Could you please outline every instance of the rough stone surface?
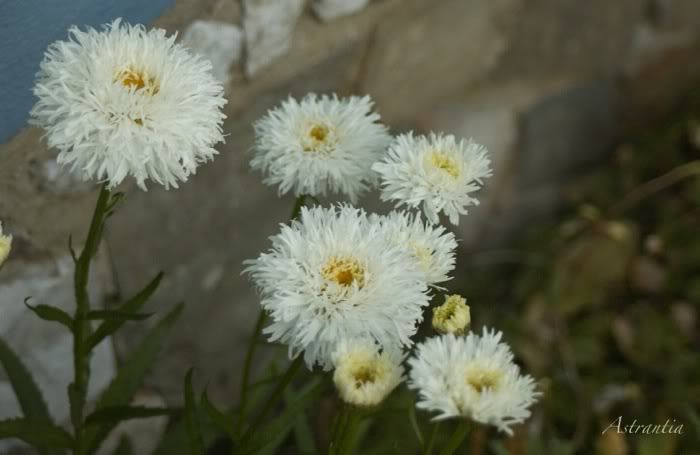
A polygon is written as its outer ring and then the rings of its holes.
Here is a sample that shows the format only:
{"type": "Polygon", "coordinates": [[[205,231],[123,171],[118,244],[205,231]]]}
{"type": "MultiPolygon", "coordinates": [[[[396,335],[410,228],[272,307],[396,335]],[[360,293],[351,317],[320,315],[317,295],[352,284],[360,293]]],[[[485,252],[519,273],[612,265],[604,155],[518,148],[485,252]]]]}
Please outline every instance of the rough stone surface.
{"type": "Polygon", "coordinates": [[[222,22],[197,20],[190,25],[183,34],[183,43],[212,62],[214,76],[224,84],[228,83],[230,76],[229,72],[231,65],[240,61],[243,47],[243,32],[239,27],[222,22]]]}
{"type": "MultiPolygon", "coordinates": [[[[70,313],[74,310],[73,285],[73,262],[69,255],[54,259],[15,260],[7,263],[0,276],[0,294],[2,301],[0,324],[0,335],[26,364],[43,394],[53,418],[58,422],[66,422],[69,416],[69,408],[66,390],[73,378],[72,347],[72,337],[64,326],[41,320],[23,304],[25,297],[31,297],[31,305],[47,304],[56,306],[70,313]]],[[[115,375],[115,355],[109,337],[94,350],[91,360],[91,378],[88,401],[94,399],[115,375]]],[[[91,278],[90,296],[95,308],[101,307],[105,296],[112,289],[104,254],[96,262],[91,278]]],[[[0,372],[0,419],[21,416],[21,411],[11,386],[7,381],[4,372],[0,372]]],[[[14,441],[1,441],[0,451],[18,444],[14,441]]]]}
{"type": "Polygon", "coordinates": [[[246,44],[246,56],[245,69],[247,76],[251,77],[257,74],[262,68],[269,66],[271,62],[288,52],[293,38],[295,27],[304,6],[304,0],[243,0],[244,12],[243,24],[246,44]]]}
{"type": "Polygon", "coordinates": [[[380,110],[390,121],[408,121],[418,107],[424,107],[481,79],[492,69],[507,46],[507,38],[500,24],[504,16],[519,4],[519,0],[443,0],[438,2],[404,1],[393,13],[391,19],[377,28],[372,36],[372,44],[365,61],[364,72],[358,82],[359,91],[372,94],[377,100],[380,110]]]}
{"type": "Polygon", "coordinates": [[[368,5],[370,0],[312,0],[311,7],[316,15],[323,21],[330,21],[359,12],[368,5]]]}

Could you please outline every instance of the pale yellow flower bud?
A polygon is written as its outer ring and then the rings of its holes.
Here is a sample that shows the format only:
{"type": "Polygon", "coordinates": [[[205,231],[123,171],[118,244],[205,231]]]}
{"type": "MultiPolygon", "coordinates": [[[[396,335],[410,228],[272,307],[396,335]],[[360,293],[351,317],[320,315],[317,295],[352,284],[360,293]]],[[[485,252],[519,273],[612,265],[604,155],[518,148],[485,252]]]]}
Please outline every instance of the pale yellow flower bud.
{"type": "Polygon", "coordinates": [[[4,263],[8,256],[11,250],[12,240],[12,236],[8,235],[3,235],[2,226],[0,222],[0,267],[4,263]]]}
{"type": "Polygon", "coordinates": [[[452,333],[458,335],[463,335],[469,326],[471,321],[470,314],[470,307],[466,304],[466,300],[459,295],[455,294],[445,297],[445,303],[433,309],[433,315],[432,324],[434,329],[441,333],[452,333]]]}

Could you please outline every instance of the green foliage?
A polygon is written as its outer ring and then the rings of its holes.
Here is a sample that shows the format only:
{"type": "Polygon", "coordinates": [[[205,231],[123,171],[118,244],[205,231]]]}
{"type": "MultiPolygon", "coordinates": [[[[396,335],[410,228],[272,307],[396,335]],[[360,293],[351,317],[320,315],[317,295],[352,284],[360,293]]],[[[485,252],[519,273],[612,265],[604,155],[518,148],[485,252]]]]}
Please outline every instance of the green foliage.
{"type": "Polygon", "coordinates": [[[197,405],[194,395],[192,384],[192,378],[193,370],[190,369],[185,378],[184,392],[185,410],[185,421],[190,447],[192,451],[192,455],[202,455],[205,453],[203,437],[198,418],[197,405]]]}
{"type": "Polygon", "coordinates": [[[41,305],[33,306],[28,303],[31,298],[27,298],[25,301],[25,305],[41,319],[48,321],[58,322],[71,331],[73,330],[73,318],[60,308],[48,305],[41,305]]]}
{"type": "Polygon", "coordinates": [[[72,448],[74,443],[73,438],[63,429],[43,420],[36,420],[25,418],[18,418],[0,421],[0,439],[9,438],[18,438],[35,447],[49,447],[59,449],[65,449],[72,448]]]}

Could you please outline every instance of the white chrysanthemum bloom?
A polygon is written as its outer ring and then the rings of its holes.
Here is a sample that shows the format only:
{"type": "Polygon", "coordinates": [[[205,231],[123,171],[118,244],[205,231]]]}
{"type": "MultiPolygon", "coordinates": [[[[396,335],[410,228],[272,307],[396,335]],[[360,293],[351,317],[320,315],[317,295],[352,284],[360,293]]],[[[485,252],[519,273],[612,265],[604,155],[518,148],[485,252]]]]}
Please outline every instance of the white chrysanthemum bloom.
{"type": "Polygon", "coordinates": [[[12,243],[12,236],[3,234],[2,224],[0,221],[0,267],[5,262],[11,251],[12,243]]]}
{"type": "Polygon", "coordinates": [[[118,18],[101,31],[89,28],[84,32],[75,27],[70,29],[70,38],[50,45],[41,64],[34,90],[38,100],[31,112],[32,122],[46,129],[48,145],[59,149],[58,162],[81,174],[84,179],[96,179],[108,182],[112,188],[131,175],[144,191],[148,179],[170,188],[177,186],[195,172],[198,165],[211,159],[217,153],[213,146],[224,140],[222,132],[224,98],[222,86],[212,75],[210,62],[194,55],[175,41],[175,36],[166,37],[163,29],[146,30],[143,26],[124,25],[118,18]]]}
{"type": "Polygon", "coordinates": [[[381,224],[385,231],[388,241],[407,249],[411,255],[417,262],[420,268],[425,274],[425,278],[428,284],[433,286],[451,279],[449,273],[455,268],[455,252],[457,248],[457,242],[453,233],[449,232],[443,227],[426,223],[419,217],[403,211],[394,211],[385,216],[377,216],[372,220],[381,224]]]}
{"type": "Polygon", "coordinates": [[[456,335],[463,335],[471,323],[470,312],[470,308],[466,303],[466,299],[456,294],[445,296],[445,300],[443,304],[433,309],[433,315],[432,324],[434,329],[441,333],[452,333],[456,335]]]}
{"type": "Polygon", "coordinates": [[[439,412],[435,420],[457,417],[468,417],[478,422],[495,426],[502,431],[512,436],[511,426],[522,422],[531,415],[529,408],[541,394],[535,390],[535,383],[531,375],[521,376],[518,366],[513,362],[513,355],[508,345],[501,342],[502,333],[485,329],[481,336],[471,333],[465,337],[457,337],[451,334],[430,338],[418,346],[414,357],[410,359],[409,388],[418,390],[419,395],[418,408],[439,412]]]}
{"type": "Polygon", "coordinates": [[[422,319],[422,310],[429,302],[424,274],[417,268],[416,263],[404,249],[387,242],[379,224],[370,222],[365,211],[346,205],[327,208],[302,209],[300,219],[289,225],[283,225],[279,234],[272,237],[272,249],[255,260],[247,261],[247,269],[261,292],[261,304],[270,314],[272,322],[265,330],[272,342],[278,340],[288,345],[292,358],[303,350],[305,360],[310,369],[316,363],[329,370],[332,364],[331,356],[340,340],[350,338],[368,338],[376,341],[385,348],[395,345],[410,346],[418,324],[422,319]]]}
{"type": "Polygon", "coordinates": [[[353,202],[377,180],[371,169],[372,164],[381,157],[391,140],[387,127],[379,123],[380,116],[373,111],[373,102],[369,96],[340,99],[336,96],[319,96],[310,93],[300,101],[290,97],[278,107],[271,110],[254,124],[256,139],[251,167],[262,172],[266,184],[279,187],[279,194],[285,194],[291,191],[296,195],[324,196],[328,193],[343,193],[353,202]]]}
{"type": "Polygon", "coordinates": [[[458,140],[452,135],[439,135],[432,133],[428,136],[416,136],[409,133],[398,136],[389,148],[388,153],[384,160],[373,165],[373,170],[380,174],[382,190],[382,201],[397,201],[397,207],[404,205],[416,208],[421,206],[428,220],[435,225],[439,222],[439,213],[443,211],[452,224],[458,225],[459,216],[467,213],[466,206],[477,205],[479,201],[471,195],[480,188],[485,178],[490,177],[492,173],[486,149],[470,140],[458,140]]]}
{"type": "Polygon", "coordinates": [[[380,351],[380,347],[374,341],[366,339],[362,340],[342,340],[333,355],[333,363],[335,367],[333,378],[335,385],[342,400],[353,405],[365,407],[375,406],[382,402],[403,380],[404,369],[401,363],[403,359],[400,351],[393,349],[384,349],[380,351]]]}

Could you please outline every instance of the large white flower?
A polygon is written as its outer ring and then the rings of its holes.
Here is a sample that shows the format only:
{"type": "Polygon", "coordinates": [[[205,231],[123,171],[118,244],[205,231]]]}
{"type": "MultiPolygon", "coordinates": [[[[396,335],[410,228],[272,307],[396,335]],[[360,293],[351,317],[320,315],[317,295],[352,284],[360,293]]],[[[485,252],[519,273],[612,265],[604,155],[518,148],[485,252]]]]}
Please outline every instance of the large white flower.
{"type": "Polygon", "coordinates": [[[12,242],[12,235],[3,235],[2,224],[0,221],[0,265],[1,267],[9,255],[11,250],[12,242]]]}
{"type": "Polygon", "coordinates": [[[134,177],[141,188],[146,189],[146,180],[152,180],[167,187],[175,187],[195,172],[198,165],[211,159],[217,152],[212,146],[223,140],[222,125],[225,116],[221,110],[225,103],[222,86],[214,79],[209,62],[194,55],[175,42],[175,36],[166,37],[163,29],[146,30],[143,26],[124,25],[118,18],[101,31],[89,28],[84,32],[73,26],[68,40],[54,42],[47,50],[38,74],[34,92],[38,99],[31,112],[32,123],[46,128],[48,145],[60,151],[57,161],[80,173],[85,180],[93,178],[109,182],[110,187],[116,186],[128,176],[134,177]]]}
{"type": "Polygon", "coordinates": [[[439,213],[444,212],[452,224],[458,225],[460,215],[468,213],[466,207],[478,204],[478,200],[472,195],[492,173],[486,149],[470,140],[458,140],[452,135],[439,135],[432,133],[428,136],[416,136],[409,133],[398,136],[389,148],[387,156],[380,162],[374,164],[373,169],[380,174],[382,190],[382,199],[397,201],[397,207],[404,205],[416,208],[422,206],[423,211],[430,222],[434,224],[439,223],[439,213]]]}
{"type": "Polygon", "coordinates": [[[455,268],[455,252],[457,248],[457,244],[454,234],[447,231],[443,226],[427,224],[419,217],[403,211],[394,211],[387,215],[374,217],[374,221],[380,223],[384,229],[388,241],[406,249],[417,262],[419,267],[425,274],[425,278],[429,285],[435,285],[450,280],[449,273],[455,268]]]}
{"type": "Polygon", "coordinates": [[[391,348],[381,349],[374,340],[341,340],[333,356],[333,361],[335,368],[333,379],[341,399],[346,402],[358,406],[375,406],[382,402],[403,380],[404,369],[401,364],[403,357],[398,350],[391,348]]]}
{"type": "Polygon", "coordinates": [[[292,356],[303,350],[306,363],[311,368],[316,362],[328,370],[331,366],[331,356],[340,340],[351,338],[367,338],[375,340],[384,348],[399,345],[408,346],[422,316],[422,310],[429,302],[424,276],[406,250],[388,242],[379,224],[370,222],[365,212],[347,205],[327,208],[302,209],[300,219],[289,226],[283,225],[279,234],[272,237],[272,249],[255,260],[247,261],[249,273],[260,290],[263,308],[270,313],[272,324],[265,329],[272,341],[278,340],[288,345],[292,356]]]}
{"type": "Polygon", "coordinates": [[[511,426],[522,422],[531,415],[529,408],[540,395],[531,376],[521,376],[517,365],[513,364],[513,355],[507,344],[501,342],[501,333],[484,329],[482,336],[471,333],[465,337],[459,337],[449,334],[428,339],[417,347],[415,357],[410,359],[409,387],[419,391],[418,408],[439,412],[435,420],[457,417],[468,417],[478,422],[495,426],[502,431],[512,436],[511,426]]]}
{"type": "Polygon", "coordinates": [[[391,139],[386,127],[379,123],[380,116],[372,110],[374,104],[369,96],[340,99],[336,96],[319,96],[310,93],[300,101],[290,97],[278,107],[271,110],[255,124],[256,141],[251,167],[264,173],[264,183],[278,187],[281,195],[291,191],[296,195],[325,196],[328,192],[344,194],[354,202],[376,179],[371,170],[372,163],[380,159],[391,139]]]}

